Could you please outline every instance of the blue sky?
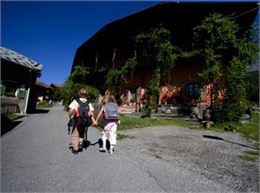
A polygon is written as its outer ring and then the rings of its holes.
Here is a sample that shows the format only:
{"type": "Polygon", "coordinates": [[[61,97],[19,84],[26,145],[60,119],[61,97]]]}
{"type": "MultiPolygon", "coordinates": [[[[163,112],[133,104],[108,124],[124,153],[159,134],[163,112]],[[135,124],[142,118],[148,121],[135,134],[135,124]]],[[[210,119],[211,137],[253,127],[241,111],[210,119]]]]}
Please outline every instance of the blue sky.
{"type": "Polygon", "coordinates": [[[156,2],[108,2],[80,1],[76,2],[68,1],[59,2],[45,1],[40,2],[32,1],[15,2],[11,1],[1,1],[1,45],[18,52],[44,65],[40,79],[48,84],[55,83],[62,84],[68,76],[70,72],[76,49],[93,35],[106,24],[120,18],[147,8],[156,4],[156,2]]]}
{"type": "MultiPolygon", "coordinates": [[[[39,2],[35,1],[1,1],[1,45],[18,52],[44,65],[40,79],[48,84],[55,83],[62,84],[68,76],[70,72],[76,49],[93,35],[106,24],[113,21],[157,4],[159,2],[153,1],[137,1],[135,0],[131,2],[119,1],[68,1],[43,1],[39,2]]],[[[181,0],[182,2],[187,1],[181,0]]]]}

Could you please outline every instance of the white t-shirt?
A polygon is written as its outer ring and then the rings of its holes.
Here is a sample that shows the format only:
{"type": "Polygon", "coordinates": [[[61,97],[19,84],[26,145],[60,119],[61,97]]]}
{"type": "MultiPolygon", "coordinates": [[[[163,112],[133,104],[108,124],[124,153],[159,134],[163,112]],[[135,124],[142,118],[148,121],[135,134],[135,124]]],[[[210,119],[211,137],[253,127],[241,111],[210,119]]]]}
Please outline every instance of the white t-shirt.
{"type": "MultiPolygon", "coordinates": [[[[69,106],[70,109],[77,110],[78,105],[79,105],[77,101],[74,99],[69,106]]],[[[89,109],[90,111],[94,111],[94,109],[91,103],[89,103],[89,109]]],[[[81,102],[85,102],[88,100],[84,98],[79,98],[79,100],[83,101],[81,102]]]]}

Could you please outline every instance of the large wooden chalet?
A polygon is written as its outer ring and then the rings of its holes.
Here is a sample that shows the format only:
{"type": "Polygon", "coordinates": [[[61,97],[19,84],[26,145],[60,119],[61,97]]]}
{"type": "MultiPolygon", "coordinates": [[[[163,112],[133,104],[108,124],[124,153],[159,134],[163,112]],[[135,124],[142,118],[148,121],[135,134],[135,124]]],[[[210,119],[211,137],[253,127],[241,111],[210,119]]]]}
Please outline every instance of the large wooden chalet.
{"type": "MultiPolygon", "coordinates": [[[[90,72],[86,80],[88,85],[92,85],[104,92],[107,89],[104,84],[106,74],[110,68],[118,68],[130,57],[134,56],[134,46],[133,37],[137,35],[142,31],[145,31],[152,27],[158,26],[158,24],[162,24],[173,33],[172,42],[182,49],[189,51],[192,46],[193,28],[201,23],[205,17],[214,12],[229,15],[234,14],[234,18],[241,28],[241,34],[251,26],[255,19],[258,11],[258,6],[257,2],[252,2],[208,3],[204,2],[198,3],[184,3],[168,2],[166,3],[160,3],[154,6],[139,12],[120,19],[106,25],[92,37],[84,43],[77,49],[72,68],[77,65],[82,65],[87,67],[90,72]]],[[[200,85],[198,74],[203,68],[203,63],[197,58],[179,59],[172,72],[174,85],[182,89],[176,89],[176,98],[171,102],[176,104],[185,102],[184,98],[191,100],[198,97],[200,85]]],[[[151,78],[155,67],[152,63],[138,62],[133,80],[125,87],[134,93],[138,87],[146,87],[148,82],[151,78]]],[[[204,95],[200,97],[204,102],[208,99],[205,93],[199,94],[204,95]]]]}

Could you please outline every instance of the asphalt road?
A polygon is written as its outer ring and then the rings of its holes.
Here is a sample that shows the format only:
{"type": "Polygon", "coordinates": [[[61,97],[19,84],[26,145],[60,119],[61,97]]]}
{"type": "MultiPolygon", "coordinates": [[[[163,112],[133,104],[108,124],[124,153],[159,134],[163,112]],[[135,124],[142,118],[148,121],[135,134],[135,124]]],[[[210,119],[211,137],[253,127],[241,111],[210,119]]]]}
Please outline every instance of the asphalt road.
{"type": "Polygon", "coordinates": [[[101,135],[95,128],[89,128],[89,139],[92,144],[87,149],[77,155],[72,154],[68,148],[70,138],[67,134],[66,121],[67,123],[67,115],[62,106],[56,106],[46,113],[32,114],[24,119],[25,120],[12,130],[1,137],[1,192],[229,192],[229,188],[208,179],[189,170],[176,165],[170,164],[152,156],[140,156],[133,155],[133,151],[129,151],[119,141],[114,154],[102,153],[98,151],[99,145],[96,143],[101,135]]]}

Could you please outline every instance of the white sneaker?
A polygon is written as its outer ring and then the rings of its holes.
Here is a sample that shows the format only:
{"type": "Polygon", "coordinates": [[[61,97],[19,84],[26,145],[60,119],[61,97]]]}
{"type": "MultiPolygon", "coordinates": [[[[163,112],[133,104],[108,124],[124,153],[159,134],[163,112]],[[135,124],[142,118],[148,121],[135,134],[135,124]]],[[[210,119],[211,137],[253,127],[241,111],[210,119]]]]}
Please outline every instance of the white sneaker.
{"type": "Polygon", "coordinates": [[[102,147],[98,149],[100,150],[98,151],[102,152],[106,152],[107,149],[104,147],[102,147]]]}
{"type": "Polygon", "coordinates": [[[109,150],[109,154],[113,154],[114,152],[114,148],[110,148],[109,150]]]}

